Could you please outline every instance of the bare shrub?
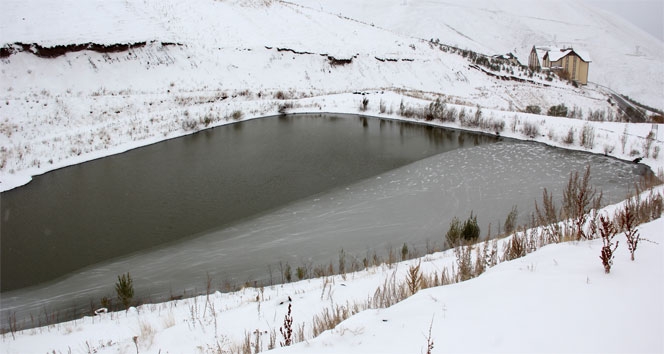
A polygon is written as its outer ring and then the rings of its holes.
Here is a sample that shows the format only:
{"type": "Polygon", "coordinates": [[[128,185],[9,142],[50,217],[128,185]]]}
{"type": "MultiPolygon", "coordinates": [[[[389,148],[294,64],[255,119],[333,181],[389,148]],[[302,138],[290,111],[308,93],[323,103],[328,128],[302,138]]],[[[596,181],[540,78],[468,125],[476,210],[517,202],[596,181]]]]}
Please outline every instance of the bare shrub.
{"type": "Polygon", "coordinates": [[[283,270],[283,275],[286,282],[291,282],[292,278],[292,274],[291,267],[289,263],[286,263],[283,270]]]}
{"type": "Polygon", "coordinates": [[[291,313],[292,307],[292,303],[289,303],[288,307],[288,311],[284,318],[283,326],[279,329],[281,334],[285,341],[280,342],[280,347],[289,346],[293,343],[293,330],[292,326],[293,320],[291,313]]]}
{"type": "Polygon", "coordinates": [[[296,269],[296,273],[299,281],[305,278],[307,273],[306,268],[302,267],[297,267],[296,269]]]}
{"type": "Polygon", "coordinates": [[[454,122],[457,120],[458,114],[457,109],[453,107],[446,109],[444,116],[444,121],[449,122],[454,122]]]}
{"type": "Polygon", "coordinates": [[[363,112],[367,110],[369,102],[369,99],[367,97],[363,97],[362,101],[361,101],[359,109],[363,112]]]}
{"type": "Polygon", "coordinates": [[[587,120],[590,121],[595,121],[604,122],[606,119],[606,115],[604,111],[600,109],[599,109],[595,111],[590,110],[588,113],[587,120]]]}
{"type": "Polygon", "coordinates": [[[509,214],[507,216],[504,225],[504,232],[507,234],[511,234],[514,230],[516,226],[518,214],[517,206],[515,205],[514,205],[511,210],[509,214]]]}
{"type": "Polygon", "coordinates": [[[526,255],[525,237],[521,236],[520,233],[515,233],[505,245],[504,247],[502,259],[504,261],[508,261],[522,257],[526,255]]]}
{"type": "Polygon", "coordinates": [[[618,246],[618,242],[617,240],[614,246],[613,239],[616,235],[616,231],[614,226],[612,222],[608,218],[603,215],[599,216],[599,231],[603,242],[603,246],[601,250],[600,258],[604,267],[606,274],[610,273],[610,270],[613,263],[614,253],[618,246]]]}
{"type": "Polygon", "coordinates": [[[426,354],[431,354],[434,347],[434,342],[432,338],[432,334],[433,317],[429,327],[427,339],[427,350],[426,354]]]}
{"type": "Polygon", "coordinates": [[[288,110],[292,109],[294,106],[293,102],[289,101],[283,103],[278,106],[278,113],[280,114],[284,114],[288,112],[288,110]]]}
{"type": "Polygon", "coordinates": [[[567,134],[563,141],[565,144],[570,145],[574,144],[574,132],[575,132],[573,127],[570,127],[570,128],[567,134]]]}
{"type": "Polygon", "coordinates": [[[643,146],[643,154],[646,158],[650,157],[650,150],[652,145],[655,140],[655,136],[653,132],[651,131],[646,137],[643,146]]]}
{"type": "MultiPolygon", "coordinates": [[[[476,278],[478,276],[485,272],[486,268],[487,268],[485,263],[487,247],[483,247],[479,250],[479,246],[476,252],[476,258],[475,260],[473,273],[476,278]]],[[[484,244],[485,246],[489,243],[488,239],[484,244]]]]}
{"type": "Polygon", "coordinates": [[[475,112],[473,116],[467,119],[461,119],[460,117],[460,123],[465,126],[474,128],[479,127],[482,120],[482,117],[483,113],[481,108],[482,107],[478,105],[475,110],[475,112]]]}
{"type": "Polygon", "coordinates": [[[497,133],[499,133],[503,131],[505,126],[505,122],[502,120],[498,120],[491,118],[487,119],[481,119],[480,122],[480,127],[482,130],[489,131],[497,133]]]}
{"type": "Polygon", "coordinates": [[[385,102],[381,99],[379,103],[379,111],[382,115],[383,114],[386,112],[386,107],[385,102]]]}
{"type": "Polygon", "coordinates": [[[188,131],[192,131],[197,129],[198,127],[198,121],[194,119],[187,119],[182,121],[182,126],[183,130],[188,131]]]}
{"type": "Polygon", "coordinates": [[[399,114],[404,117],[409,118],[411,118],[417,115],[418,115],[418,113],[415,109],[408,106],[402,100],[400,104],[399,110],[399,114]]]}
{"type": "Polygon", "coordinates": [[[595,133],[594,128],[590,125],[585,123],[579,137],[580,141],[580,146],[581,146],[587,149],[593,149],[594,147],[594,141],[595,133]]]}
{"type": "Polygon", "coordinates": [[[389,277],[385,279],[383,285],[376,289],[373,296],[368,301],[367,308],[387,308],[401,301],[409,296],[409,292],[404,283],[397,283],[396,278],[396,272],[389,277]]]}
{"type": "Polygon", "coordinates": [[[339,252],[338,262],[338,266],[339,274],[345,274],[346,272],[346,255],[343,249],[343,247],[339,252]]]}
{"type": "Polygon", "coordinates": [[[422,288],[423,277],[420,271],[420,267],[421,263],[416,264],[418,265],[411,265],[408,270],[406,281],[406,283],[411,295],[413,295],[422,288]]]}
{"type": "Polygon", "coordinates": [[[543,226],[543,232],[544,243],[548,244],[551,243],[558,243],[562,241],[562,237],[559,222],[558,213],[554,202],[553,201],[553,195],[548,193],[548,190],[544,187],[542,199],[542,204],[541,208],[535,200],[536,220],[537,225],[543,226]]]}
{"type": "Polygon", "coordinates": [[[446,105],[443,101],[442,103],[439,97],[435,101],[430,103],[427,110],[425,114],[425,118],[427,121],[436,120],[444,121],[445,117],[446,105]]]}
{"type": "Polygon", "coordinates": [[[473,270],[473,266],[471,256],[471,246],[459,246],[454,248],[454,252],[456,259],[458,270],[457,277],[457,281],[464,281],[472,278],[474,273],[473,270]]]}
{"type": "Polygon", "coordinates": [[[243,116],[244,115],[242,111],[238,110],[234,110],[231,114],[231,118],[234,120],[240,120],[243,116]]]}
{"type": "Polygon", "coordinates": [[[458,116],[459,123],[463,125],[464,120],[465,121],[467,114],[466,110],[467,109],[463,108],[459,111],[458,116]]]}
{"type": "Polygon", "coordinates": [[[340,323],[356,313],[360,311],[357,306],[352,307],[347,302],[346,306],[336,306],[331,309],[324,309],[322,313],[314,316],[313,321],[313,336],[316,337],[326,330],[333,329],[340,323]]]}
{"type": "Polygon", "coordinates": [[[583,227],[587,219],[588,212],[592,209],[598,209],[600,205],[602,197],[602,193],[597,194],[595,190],[590,184],[590,166],[588,165],[582,179],[579,179],[578,171],[571,173],[567,184],[563,192],[563,203],[561,212],[564,218],[568,218],[572,219],[574,236],[576,240],[586,239],[587,237],[583,227]]]}
{"type": "Polygon", "coordinates": [[[627,240],[627,245],[630,252],[631,260],[634,261],[634,254],[637,248],[640,237],[637,227],[638,221],[637,210],[638,208],[634,201],[630,198],[625,203],[623,208],[619,212],[617,217],[620,229],[624,232],[627,240]]]}
{"type": "Polygon", "coordinates": [[[612,154],[614,150],[615,146],[611,145],[605,144],[603,148],[604,154],[607,155],[612,154]]]}
{"type": "Polygon", "coordinates": [[[525,122],[521,130],[524,135],[530,137],[530,138],[534,138],[540,134],[539,129],[539,128],[536,124],[529,122],[525,122]]]}

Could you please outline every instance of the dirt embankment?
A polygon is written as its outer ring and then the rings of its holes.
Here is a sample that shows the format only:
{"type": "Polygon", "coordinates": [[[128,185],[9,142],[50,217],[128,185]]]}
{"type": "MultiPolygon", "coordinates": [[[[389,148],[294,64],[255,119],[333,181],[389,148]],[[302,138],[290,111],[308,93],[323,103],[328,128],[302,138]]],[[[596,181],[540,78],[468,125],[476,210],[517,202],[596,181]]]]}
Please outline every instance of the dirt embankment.
{"type": "MultiPolygon", "coordinates": [[[[14,54],[22,52],[29,52],[41,58],[55,58],[70,53],[88,50],[101,53],[114,53],[127,51],[131,49],[145,47],[149,42],[141,42],[117,44],[103,44],[91,43],[60,45],[50,47],[42,46],[36,43],[23,43],[17,42],[12,44],[6,44],[0,48],[0,58],[7,58],[14,54]]],[[[181,45],[179,43],[159,42],[161,46],[181,45]]]]}

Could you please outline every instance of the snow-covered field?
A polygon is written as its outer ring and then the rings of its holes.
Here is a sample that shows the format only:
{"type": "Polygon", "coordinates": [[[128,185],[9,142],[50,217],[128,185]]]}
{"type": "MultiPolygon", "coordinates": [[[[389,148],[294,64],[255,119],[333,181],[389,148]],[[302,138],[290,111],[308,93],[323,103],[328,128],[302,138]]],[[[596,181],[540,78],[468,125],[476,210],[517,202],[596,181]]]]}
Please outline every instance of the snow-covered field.
{"type": "MultiPolygon", "coordinates": [[[[392,0],[342,1],[211,0],[73,1],[58,4],[45,0],[19,1],[7,0],[0,2],[0,46],[16,53],[0,56],[0,191],[12,189],[47,171],[191,133],[204,128],[274,114],[287,104],[289,112],[358,112],[363,98],[369,99],[364,114],[401,119],[400,106],[420,109],[439,97],[451,108],[474,115],[479,106],[486,121],[504,122],[503,136],[534,140],[561,147],[607,154],[629,160],[639,157],[655,171],[664,167],[664,138],[656,125],[590,121],[521,113],[530,104],[544,109],[562,102],[585,118],[591,110],[616,115],[604,85],[655,108],[664,109],[664,45],[618,18],[573,1],[539,2],[478,0],[458,2],[436,2],[392,0]],[[427,41],[433,37],[445,44],[489,54],[513,52],[525,63],[531,45],[570,44],[591,53],[590,84],[581,88],[535,76],[531,82],[504,81],[471,67],[468,60],[427,41]],[[44,47],[91,43],[99,45],[135,44],[130,50],[117,52],[75,51],[52,58],[42,58],[11,44],[32,42],[44,47]],[[583,130],[591,132],[593,144],[579,145],[583,130]]],[[[281,341],[279,328],[291,303],[296,333],[302,331],[306,340],[281,351],[310,352],[425,352],[429,327],[436,352],[663,352],[662,218],[640,227],[642,236],[655,242],[642,242],[632,263],[622,242],[611,275],[605,275],[598,259],[601,240],[550,245],[525,257],[497,265],[478,278],[462,283],[424,290],[393,307],[363,311],[312,340],[312,317],[326,310],[359,307],[373,297],[378,287],[403,281],[407,268],[416,261],[375,267],[362,272],[271,287],[142,306],[125,312],[111,313],[2,336],[1,352],[213,352],[235,350],[248,338],[250,347],[260,338],[262,350],[268,347],[271,334],[281,341]]],[[[439,272],[456,264],[453,252],[442,252],[421,259],[424,272],[439,272]]],[[[458,121],[428,123],[479,131],[458,121]]],[[[529,79],[527,72],[514,68],[514,78],[529,79]]]]}

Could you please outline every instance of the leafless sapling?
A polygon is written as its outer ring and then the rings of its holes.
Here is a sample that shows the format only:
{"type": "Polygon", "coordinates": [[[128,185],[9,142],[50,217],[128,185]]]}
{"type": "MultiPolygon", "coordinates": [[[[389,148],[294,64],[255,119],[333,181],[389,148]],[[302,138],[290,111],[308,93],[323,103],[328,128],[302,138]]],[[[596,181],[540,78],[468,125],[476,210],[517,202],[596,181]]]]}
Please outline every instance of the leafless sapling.
{"type": "Polygon", "coordinates": [[[615,251],[618,247],[619,241],[613,243],[613,239],[617,232],[615,227],[612,221],[607,217],[600,215],[599,220],[599,225],[598,229],[603,242],[603,246],[601,250],[600,258],[604,267],[606,274],[610,273],[611,267],[613,264],[613,260],[615,251]]]}

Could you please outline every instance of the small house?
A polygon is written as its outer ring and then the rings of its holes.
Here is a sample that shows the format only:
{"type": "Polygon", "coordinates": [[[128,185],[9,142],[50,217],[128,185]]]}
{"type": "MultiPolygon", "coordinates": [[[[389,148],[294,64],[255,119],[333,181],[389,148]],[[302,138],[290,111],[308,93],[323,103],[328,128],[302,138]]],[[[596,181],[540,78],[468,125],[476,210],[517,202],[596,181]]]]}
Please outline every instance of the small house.
{"type": "Polygon", "coordinates": [[[589,64],[591,61],[588,53],[568,48],[542,47],[533,46],[529,59],[529,66],[533,71],[542,70],[549,70],[554,71],[574,82],[581,84],[586,85],[588,81],[589,64]]]}

